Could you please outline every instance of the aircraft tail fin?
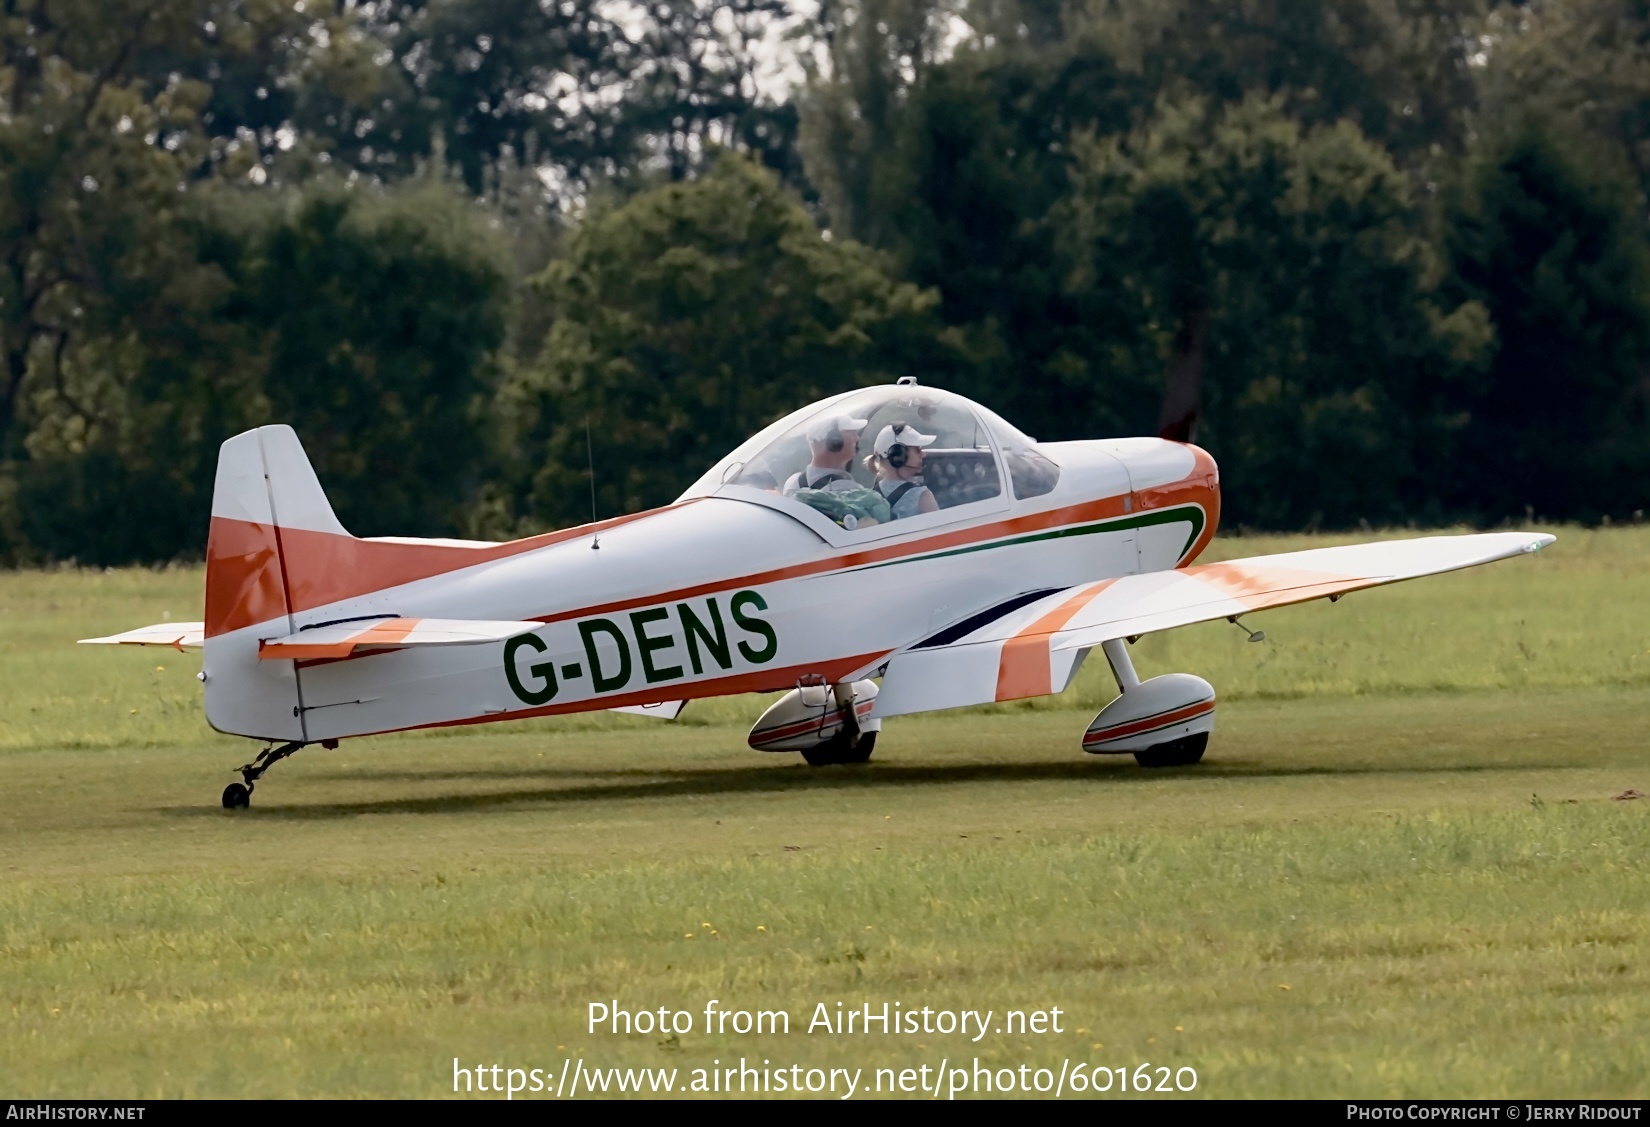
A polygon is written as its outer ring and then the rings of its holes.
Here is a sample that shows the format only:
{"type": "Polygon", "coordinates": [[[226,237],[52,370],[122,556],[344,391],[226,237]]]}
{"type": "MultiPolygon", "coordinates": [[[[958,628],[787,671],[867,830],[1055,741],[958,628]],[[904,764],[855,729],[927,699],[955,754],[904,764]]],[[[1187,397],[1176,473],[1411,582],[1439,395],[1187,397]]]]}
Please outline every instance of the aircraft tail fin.
{"type": "Polygon", "coordinates": [[[345,537],[350,535],[340,523],[294,430],[285,424],[263,426],[250,433],[257,437],[264,465],[270,500],[276,527],[297,529],[345,537]]]}
{"type": "Polygon", "coordinates": [[[210,637],[291,614],[291,578],[283,532],[308,531],[349,538],[333,511],[295,432],[287,425],[268,425],[234,436],[221,445],[215,481],[207,555],[205,634],[210,637]]]}
{"type": "Polygon", "coordinates": [[[296,631],[294,593],[302,587],[292,568],[293,541],[312,531],[352,540],[339,523],[292,428],[271,424],[236,435],[221,445],[215,479],[207,551],[204,645],[205,706],[208,720],[217,730],[271,739],[306,740],[302,695],[294,666],[257,661],[258,633],[288,634],[296,631]]]}

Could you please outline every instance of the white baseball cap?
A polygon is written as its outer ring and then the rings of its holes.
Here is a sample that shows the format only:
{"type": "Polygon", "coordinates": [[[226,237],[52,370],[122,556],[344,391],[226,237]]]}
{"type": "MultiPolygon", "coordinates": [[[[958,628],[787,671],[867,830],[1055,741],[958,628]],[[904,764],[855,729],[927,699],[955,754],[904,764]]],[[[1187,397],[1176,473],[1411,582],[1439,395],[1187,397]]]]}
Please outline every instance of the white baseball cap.
{"type": "Polygon", "coordinates": [[[923,434],[907,424],[887,425],[878,433],[874,447],[878,456],[886,456],[894,445],[913,447],[924,447],[936,441],[936,436],[923,434]]]}
{"type": "Polygon", "coordinates": [[[842,413],[835,413],[822,416],[811,423],[806,432],[807,438],[813,441],[825,441],[832,433],[853,432],[857,433],[863,430],[868,423],[868,419],[857,419],[842,413]]]}

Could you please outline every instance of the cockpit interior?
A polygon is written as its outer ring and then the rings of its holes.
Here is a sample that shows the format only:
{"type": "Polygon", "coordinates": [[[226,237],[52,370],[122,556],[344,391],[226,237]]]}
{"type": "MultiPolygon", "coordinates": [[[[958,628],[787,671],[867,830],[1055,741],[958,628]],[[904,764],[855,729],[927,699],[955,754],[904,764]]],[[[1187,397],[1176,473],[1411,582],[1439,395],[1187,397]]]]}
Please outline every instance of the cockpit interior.
{"type": "Polygon", "coordinates": [[[747,490],[761,491],[790,503],[811,507],[848,532],[885,524],[900,517],[878,501],[879,470],[884,479],[882,494],[890,493],[888,460],[876,457],[879,436],[916,434],[922,441],[919,470],[907,465],[903,477],[932,492],[933,502],[924,504],[926,523],[934,519],[934,509],[947,512],[994,501],[1002,505],[1006,489],[1019,501],[1052,492],[1059,478],[1059,467],[1027,437],[998,416],[960,395],[903,381],[897,385],[872,388],[818,402],[779,421],[745,443],[684,496],[708,494],[737,495],[747,490]]]}

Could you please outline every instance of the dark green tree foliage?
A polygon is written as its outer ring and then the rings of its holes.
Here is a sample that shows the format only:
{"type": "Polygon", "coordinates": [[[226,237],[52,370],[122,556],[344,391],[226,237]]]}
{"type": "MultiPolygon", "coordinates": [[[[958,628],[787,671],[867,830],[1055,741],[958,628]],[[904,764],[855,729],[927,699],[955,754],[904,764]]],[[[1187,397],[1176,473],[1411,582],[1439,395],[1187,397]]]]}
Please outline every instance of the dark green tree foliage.
{"type": "Polygon", "coordinates": [[[715,146],[748,150],[799,186],[805,182],[796,148],[797,112],[759,89],[756,72],[772,48],[759,47],[772,21],[790,14],[782,0],[667,0],[628,9],[592,0],[392,0],[385,3],[343,5],[284,35],[242,36],[224,64],[209,59],[206,70],[234,78],[215,95],[210,111],[220,159],[245,148],[285,176],[307,176],[321,161],[342,163],[375,178],[398,180],[429,160],[453,162],[473,192],[482,192],[490,169],[502,156],[545,167],[569,194],[593,183],[644,183],[696,173],[715,146]]]}
{"type": "Polygon", "coordinates": [[[359,535],[452,535],[466,527],[465,501],[475,493],[491,443],[477,421],[493,383],[492,358],[504,335],[507,258],[482,213],[443,183],[416,183],[390,194],[326,184],[265,199],[238,194],[215,201],[187,231],[206,285],[179,317],[144,321],[140,332],[99,347],[101,365],[131,372],[87,423],[62,412],[37,424],[30,458],[16,467],[20,534],[34,553],[101,565],[195,554],[203,549],[218,444],[238,431],[267,422],[287,422],[298,432],[344,525],[359,535]]]}
{"type": "Polygon", "coordinates": [[[750,153],[794,188],[805,189],[808,184],[797,148],[798,116],[794,104],[774,102],[760,93],[757,71],[773,50],[763,42],[772,25],[792,14],[787,0],[657,0],[647,6],[647,18],[632,37],[627,59],[627,92],[621,112],[621,141],[638,153],[652,153],[643,165],[663,161],[668,179],[681,180],[699,171],[717,147],[750,153]]]}
{"type": "Polygon", "coordinates": [[[1450,250],[1460,291],[1486,306],[1495,325],[1493,359],[1485,378],[1472,387],[1461,470],[1449,497],[1460,508],[1490,521],[1531,509],[1541,516],[1620,517],[1650,506],[1650,253],[1631,186],[1612,183],[1536,126],[1486,148],[1451,224],[1450,250]]]}
{"type": "Polygon", "coordinates": [[[1136,54],[1152,88],[1175,97],[1194,95],[1233,103],[1258,92],[1276,97],[1291,116],[1310,126],[1348,120],[1405,166],[1416,166],[1437,151],[1458,152],[1463,148],[1475,95],[1468,59],[1479,48],[1473,35],[1489,5],[1481,0],[1166,0],[1150,5],[1128,5],[1115,18],[1117,40],[1136,54]]]}
{"type": "Polygon", "coordinates": [[[1263,91],[1288,119],[1309,124],[1350,120],[1403,164],[1420,165],[1459,148],[1473,94],[1466,58],[1481,0],[1345,0],[1331,5],[1309,0],[1169,0],[1149,5],[978,0],[960,9],[976,36],[942,59],[933,50],[936,23],[951,12],[918,0],[863,0],[830,5],[822,21],[830,69],[811,78],[804,101],[804,144],[835,228],[890,250],[912,280],[942,293],[942,316],[968,339],[975,365],[958,390],[992,390],[994,401],[1042,438],[1153,431],[1162,405],[1162,378],[1119,360],[1135,330],[1111,295],[1065,284],[1071,266],[1049,212],[1070,193],[1071,138],[1080,132],[1112,137],[1145,125],[1160,103],[1198,99],[1217,107],[1263,91]]]}
{"type": "Polygon", "coordinates": [[[1129,128],[1139,89],[1104,55],[1075,53],[1056,69],[1022,54],[974,52],[935,69],[913,100],[897,157],[905,166],[906,189],[889,208],[896,250],[909,278],[942,294],[941,314],[967,338],[973,363],[961,373],[955,390],[983,396],[1038,437],[1052,440],[1148,429],[1157,408],[1158,381],[1124,387],[1107,359],[1113,340],[1132,331],[1115,304],[1067,284],[1070,261],[1049,212],[1070,193],[1070,137],[1080,129],[1111,133],[1129,128]]]}
{"type": "Polygon", "coordinates": [[[196,163],[190,171],[197,178],[225,172],[235,176],[248,174],[261,158],[298,139],[283,132],[309,85],[295,80],[325,68],[330,85],[338,86],[351,71],[358,75],[364,70],[364,45],[353,35],[353,13],[346,7],[319,10],[301,0],[268,0],[245,4],[232,0],[164,0],[150,8],[187,21],[192,33],[188,38],[146,43],[130,59],[134,72],[153,89],[162,90],[181,82],[200,93],[196,129],[200,141],[187,152],[196,163]]]}
{"type": "MultiPolygon", "coordinates": [[[[23,0],[0,11],[0,563],[75,552],[79,543],[96,537],[110,544],[123,534],[111,528],[76,528],[64,522],[74,497],[103,496],[86,511],[135,512],[149,499],[124,494],[121,459],[99,456],[131,422],[127,389],[151,353],[175,347],[166,327],[188,323],[209,299],[214,279],[194,259],[187,221],[192,201],[179,187],[206,152],[197,114],[208,93],[199,83],[149,72],[145,61],[157,53],[185,54],[200,48],[200,21],[215,17],[230,25],[237,17],[234,5],[23,0]],[[53,456],[87,460],[71,474],[85,487],[27,492],[26,462],[53,456]],[[31,546],[24,524],[56,521],[65,531],[44,549],[31,546]]],[[[153,534],[132,537],[121,558],[172,555],[162,520],[153,534]]]]}
{"type": "Polygon", "coordinates": [[[1177,414],[1194,371],[1205,390],[1199,438],[1222,460],[1230,521],[1278,527],[1369,522],[1626,516],[1646,506],[1650,467],[1650,5],[1638,0],[1262,0],[827,0],[809,15],[781,0],[672,0],[631,8],[585,0],[18,0],[0,5],[0,562],[157,560],[200,551],[217,444],[248,425],[294,423],[347,524],[360,533],[505,533],[588,516],[583,424],[592,423],[603,516],[665,501],[753,429],[816,394],[909,372],[982,399],[1044,439],[1155,432],[1177,414]],[[790,99],[773,94],[772,20],[786,20],[803,83],[790,99]]]}
{"type": "Polygon", "coordinates": [[[346,72],[341,81],[308,85],[294,112],[301,129],[329,138],[335,158],[386,178],[408,174],[418,159],[431,155],[438,135],[473,191],[481,190],[484,170],[506,149],[519,158],[538,153],[576,175],[611,155],[619,126],[614,108],[601,106],[594,95],[623,81],[625,35],[609,16],[587,0],[553,3],[531,0],[395,0],[360,11],[355,23],[380,56],[360,77],[346,72]]]}
{"type": "Polygon", "coordinates": [[[810,179],[822,194],[833,231],[862,242],[890,249],[898,238],[893,211],[909,182],[901,152],[904,112],[913,91],[921,88],[939,50],[938,6],[931,0],[832,0],[821,5],[815,25],[816,37],[799,57],[808,70],[808,81],[798,96],[801,103],[801,141],[810,179]]]}
{"type": "Polygon", "coordinates": [[[299,195],[256,240],[243,282],[241,304],[233,311],[261,333],[267,359],[261,388],[271,420],[290,423],[301,437],[344,525],[359,535],[451,535],[461,524],[460,504],[474,490],[487,442],[478,428],[479,396],[490,391],[490,357],[503,339],[507,266],[502,249],[472,207],[437,182],[387,196],[325,187],[299,195]]]}
{"type": "MultiPolygon", "coordinates": [[[[1605,164],[1617,159],[1636,176],[1641,208],[1650,202],[1650,4],[1643,0],[1540,0],[1502,8],[1489,21],[1488,32],[1495,40],[1495,50],[1487,56],[1482,81],[1485,124],[1512,123],[1531,113],[1568,132],[1573,130],[1603,142],[1605,164]]],[[[1578,172],[1587,178],[1601,157],[1595,152],[1578,172]]]]}
{"type": "Polygon", "coordinates": [[[74,559],[86,564],[107,565],[198,555],[204,547],[217,445],[230,435],[265,420],[255,337],[231,316],[236,292],[228,274],[243,250],[241,232],[196,220],[174,227],[173,236],[189,254],[186,287],[174,283],[169,307],[142,310],[123,335],[88,340],[64,375],[72,394],[36,394],[27,456],[10,466],[17,490],[18,536],[5,552],[13,563],[28,559],[74,559]]]}
{"type": "Polygon", "coordinates": [[[744,438],[781,415],[819,396],[943,364],[949,356],[931,314],[934,296],[890,278],[880,255],[852,242],[823,238],[799,202],[770,175],[738,157],[724,157],[707,177],[643,193],[621,207],[587,218],[570,240],[566,255],[538,279],[557,316],[538,366],[504,391],[503,412],[519,426],[525,485],[512,507],[537,523],[563,524],[589,519],[585,423],[594,445],[598,513],[605,517],[667,503],[744,438]]]}
{"type": "Polygon", "coordinates": [[[1474,305],[1442,310],[1428,285],[1433,272],[1405,176],[1350,123],[1304,131],[1274,103],[1257,97],[1222,112],[1197,102],[1165,107],[1148,125],[1126,136],[1083,141],[1065,230],[1089,257],[1073,282],[1111,302],[1134,331],[1112,350],[1113,377],[1132,387],[1163,371],[1177,335],[1199,354],[1205,388],[1204,422],[1197,439],[1220,461],[1229,521],[1266,527],[1335,526],[1425,518],[1448,445],[1441,413],[1462,367],[1483,346],[1483,313],[1474,305]]]}
{"type": "Polygon", "coordinates": [[[69,371],[80,346],[97,334],[119,333],[130,327],[130,302],[149,300],[176,269],[177,187],[196,145],[195,112],[206,91],[187,82],[160,89],[139,74],[136,61],[146,50],[192,42],[196,33],[188,12],[178,6],[66,2],[6,5],[0,21],[0,253],[0,458],[20,453],[30,398],[48,388],[60,398],[74,398],[69,371]]]}

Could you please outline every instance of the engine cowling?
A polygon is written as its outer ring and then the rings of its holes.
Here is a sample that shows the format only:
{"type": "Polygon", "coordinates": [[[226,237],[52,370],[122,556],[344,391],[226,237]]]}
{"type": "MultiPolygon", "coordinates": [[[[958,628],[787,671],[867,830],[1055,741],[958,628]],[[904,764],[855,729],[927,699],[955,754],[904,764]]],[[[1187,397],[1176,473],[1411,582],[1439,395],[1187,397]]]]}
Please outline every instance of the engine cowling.
{"type": "MultiPolygon", "coordinates": [[[[848,717],[847,707],[839,704],[831,685],[802,686],[788,692],[765,711],[750,731],[748,744],[756,750],[776,752],[809,750],[829,742],[843,733],[848,717]]],[[[880,721],[869,717],[879,688],[874,681],[862,680],[853,683],[853,707],[860,733],[867,734],[880,731],[880,721]]]]}
{"type": "Polygon", "coordinates": [[[1168,744],[1187,749],[1196,744],[1196,755],[1187,761],[1195,763],[1214,726],[1216,695],[1212,684],[1192,674],[1176,673],[1150,678],[1125,691],[1097,714],[1083,736],[1083,750],[1095,754],[1147,754],[1168,744]]]}

